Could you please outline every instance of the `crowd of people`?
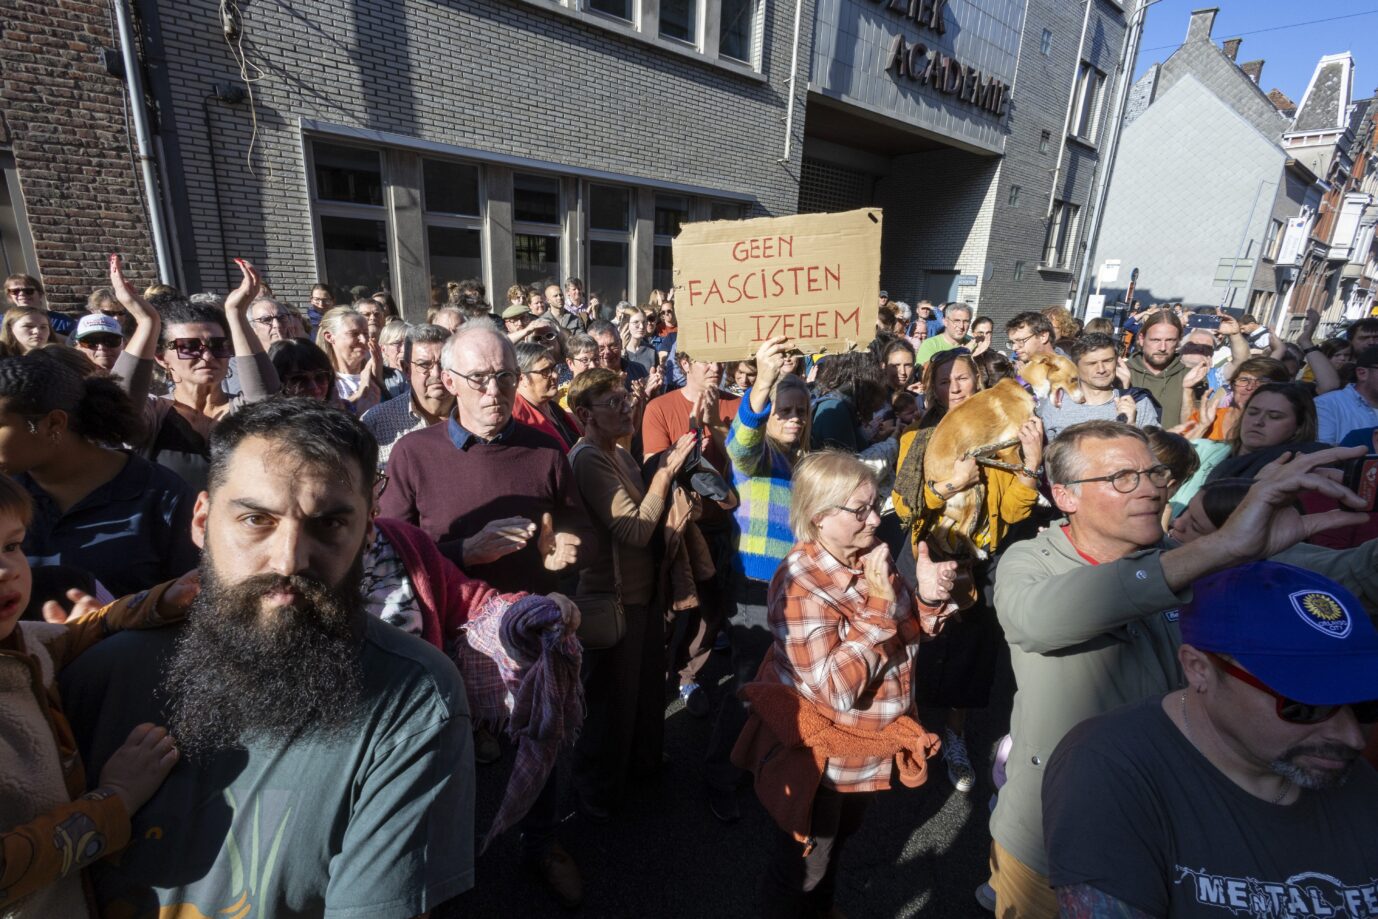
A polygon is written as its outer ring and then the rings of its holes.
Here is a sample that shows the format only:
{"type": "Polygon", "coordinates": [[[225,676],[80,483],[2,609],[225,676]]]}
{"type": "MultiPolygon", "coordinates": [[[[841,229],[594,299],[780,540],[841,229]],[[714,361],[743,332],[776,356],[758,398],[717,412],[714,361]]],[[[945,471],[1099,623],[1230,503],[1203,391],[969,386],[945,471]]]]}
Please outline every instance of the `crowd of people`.
{"type": "Polygon", "coordinates": [[[298,309],[242,259],[238,286],[223,296],[133,285],[114,255],[79,317],[52,309],[37,278],[11,275],[0,337],[0,757],[0,904],[10,916],[298,915],[423,916],[483,881],[477,856],[508,831],[560,907],[580,907],[586,882],[564,816],[615,826],[630,787],[662,772],[667,704],[712,725],[701,766],[706,810],[724,825],[740,821],[748,787],[774,824],[768,871],[741,898],[743,915],[833,917],[844,852],[880,791],[941,781],[963,796],[992,775],[989,875],[974,900],[1003,919],[1057,916],[1378,916],[1378,750],[1369,742],[1378,711],[1378,515],[1378,318],[1360,319],[1319,344],[1314,312],[1290,341],[1245,315],[1166,304],[1133,310],[1122,325],[1052,307],[996,323],[967,304],[880,300],[873,342],[841,353],[813,353],[774,337],[741,362],[703,360],[679,347],[673,292],[654,292],[644,306],[604,303],[577,279],[513,286],[495,307],[479,281],[457,282],[422,322],[404,321],[386,290],[341,305],[325,283],[298,309]],[[997,459],[978,441],[944,464],[940,447],[1001,393],[1036,394],[997,459]],[[1015,686],[1009,732],[992,751],[969,746],[966,723],[1004,683],[1015,686]],[[514,754],[493,824],[475,826],[475,769],[502,761],[514,754]],[[964,544],[945,538],[957,507],[972,509],[964,544]],[[713,653],[725,654],[726,681],[709,680],[713,653]],[[1037,381],[1060,372],[1055,397],[1037,381]]]}

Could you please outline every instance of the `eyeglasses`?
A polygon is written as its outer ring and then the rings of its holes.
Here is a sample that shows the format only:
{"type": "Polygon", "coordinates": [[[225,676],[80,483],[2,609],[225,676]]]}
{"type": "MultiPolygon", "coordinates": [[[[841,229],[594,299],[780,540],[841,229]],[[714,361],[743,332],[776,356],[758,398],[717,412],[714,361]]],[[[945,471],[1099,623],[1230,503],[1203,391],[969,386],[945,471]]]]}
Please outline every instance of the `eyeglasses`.
{"type": "Polygon", "coordinates": [[[591,355],[586,357],[581,357],[571,356],[567,359],[567,363],[571,365],[577,364],[584,365],[592,365],[595,361],[595,357],[591,355]]]}
{"type": "Polygon", "coordinates": [[[1122,493],[1131,493],[1138,488],[1141,477],[1146,475],[1153,486],[1160,488],[1165,487],[1171,479],[1172,469],[1166,465],[1159,464],[1144,470],[1124,469],[1108,475],[1085,478],[1062,483],[1064,486],[1103,481],[1110,482],[1116,491],[1122,493]]]}
{"type": "Polygon", "coordinates": [[[283,386],[285,390],[298,392],[311,388],[323,388],[329,386],[334,381],[334,372],[321,370],[319,371],[300,371],[288,374],[283,378],[283,386]]]}
{"type": "Polygon", "coordinates": [[[83,350],[94,351],[102,349],[107,350],[118,350],[122,348],[124,341],[121,336],[110,334],[93,334],[81,339],[76,342],[77,346],[83,350]]]}
{"type": "MultiPolygon", "coordinates": [[[[1294,724],[1309,725],[1319,724],[1334,717],[1346,705],[1334,704],[1309,704],[1290,699],[1276,692],[1253,675],[1213,652],[1206,652],[1207,656],[1217,668],[1232,677],[1265,693],[1274,698],[1276,715],[1283,721],[1294,724]]],[[[1378,722],[1378,700],[1349,703],[1357,721],[1366,724],[1378,722]]]]}
{"type": "Polygon", "coordinates": [[[675,311],[671,308],[668,308],[660,310],[660,315],[664,316],[667,315],[673,315],[675,311]]]}
{"type": "Polygon", "coordinates": [[[1036,335],[1031,334],[1022,338],[1016,338],[1012,336],[1006,341],[1011,350],[1019,350],[1036,335]]]}
{"type": "Polygon", "coordinates": [[[390,477],[385,473],[378,473],[375,479],[375,498],[380,498],[386,490],[390,477]]]}
{"type": "Polygon", "coordinates": [[[853,516],[858,523],[864,524],[869,518],[872,513],[880,516],[884,501],[878,501],[856,508],[839,505],[833,507],[833,509],[845,512],[853,516]]]}
{"type": "Polygon", "coordinates": [[[518,373],[511,371],[488,372],[473,374],[465,374],[450,368],[449,373],[465,380],[472,389],[481,392],[486,391],[492,382],[496,382],[500,390],[509,390],[515,388],[518,378],[518,373]]]}
{"type": "Polygon", "coordinates": [[[536,340],[548,342],[555,341],[559,334],[554,330],[547,327],[542,330],[531,333],[530,338],[536,340]]]}
{"type": "Polygon", "coordinates": [[[174,339],[171,344],[177,355],[184,360],[194,360],[199,358],[208,351],[211,357],[218,359],[225,359],[233,356],[233,346],[228,337],[218,336],[207,339],[187,338],[174,339]]]}
{"type": "Polygon", "coordinates": [[[543,376],[549,378],[555,378],[559,376],[559,368],[557,364],[552,364],[543,368],[534,368],[527,371],[523,371],[523,375],[532,376],[543,376]]]}
{"type": "Polygon", "coordinates": [[[1233,384],[1233,388],[1256,388],[1262,384],[1263,380],[1253,377],[1240,376],[1236,378],[1233,384]]]}
{"type": "Polygon", "coordinates": [[[620,412],[629,407],[632,403],[632,399],[628,396],[617,396],[602,402],[589,403],[590,407],[606,407],[611,409],[616,412],[620,412]]]}
{"type": "Polygon", "coordinates": [[[15,288],[9,288],[7,292],[12,296],[32,296],[37,293],[37,289],[33,287],[19,287],[15,288]]]}
{"type": "Polygon", "coordinates": [[[251,319],[251,321],[266,328],[270,327],[274,324],[286,324],[292,319],[290,315],[283,313],[251,319]]]}
{"type": "Polygon", "coordinates": [[[429,377],[431,373],[439,369],[443,369],[441,360],[430,360],[426,361],[420,360],[413,360],[409,362],[409,366],[414,370],[420,371],[424,377],[429,377]]]}
{"type": "Polygon", "coordinates": [[[103,315],[110,317],[119,319],[127,315],[125,310],[121,308],[122,309],[100,309],[99,312],[103,315]]]}

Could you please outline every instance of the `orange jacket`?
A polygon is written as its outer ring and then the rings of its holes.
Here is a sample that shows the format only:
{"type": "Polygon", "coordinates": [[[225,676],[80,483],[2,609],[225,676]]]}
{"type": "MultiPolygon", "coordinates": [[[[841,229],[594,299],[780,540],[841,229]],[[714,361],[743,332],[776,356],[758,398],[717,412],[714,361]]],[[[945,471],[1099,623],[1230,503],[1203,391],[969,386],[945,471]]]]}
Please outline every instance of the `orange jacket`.
{"type": "Polygon", "coordinates": [[[752,682],[740,690],[751,711],[732,753],[732,763],[755,774],[754,787],[759,800],[780,828],[804,844],[806,856],[815,844],[810,833],[813,805],[828,757],[893,756],[900,780],[906,787],[918,787],[927,780],[927,759],[937,754],[941,744],[937,736],[926,731],[916,720],[904,715],[878,732],[837,725],[789,685],[770,682],[752,682]]]}

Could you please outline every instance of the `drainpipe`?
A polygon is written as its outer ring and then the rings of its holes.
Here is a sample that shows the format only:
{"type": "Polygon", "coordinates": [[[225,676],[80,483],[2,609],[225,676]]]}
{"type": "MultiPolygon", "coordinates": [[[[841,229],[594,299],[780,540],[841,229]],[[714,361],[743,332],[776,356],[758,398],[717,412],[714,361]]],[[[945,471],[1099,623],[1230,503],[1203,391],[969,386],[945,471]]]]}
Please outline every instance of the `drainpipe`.
{"type": "Polygon", "coordinates": [[[1105,206],[1122,135],[1129,94],[1132,88],[1147,7],[1158,0],[1139,0],[1127,29],[1120,64],[1120,83],[1112,114],[1113,120],[1107,130],[1108,142],[1104,158],[1098,163],[1096,184],[1089,201],[1091,221],[1086,237],[1086,244],[1076,283],[1076,301],[1073,311],[1074,315],[1084,315],[1087,297],[1086,284],[1098,244],[1105,206]]]}
{"type": "Polygon", "coordinates": [[[802,14],[803,0],[796,0],[796,5],[794,17],[790,75],[788,79],[789,91],[785,121],[785,135],[784,154],[778,163],[786,163],[790,160],[792,148],[792,123],[795,104],[799,49],[802,14]]]}
{"type": "Polygon", "coordinates": [[[150,135],[141,68],[126,0],[113,0],[134,129],[141,175],[147,203],[159,278],[164,283],[175,283],[171,248],[164,218],[150,135]]]}
{"type": "Polygon", "coordinates": [[[1060,141],[1059,148],[1045,220],[1051,220],[1053,213],[1059,181],[1067,144],[1067,139],[1070,132],[1073,105],[1075,101],[1090,15],[1094,0],[1085,0],[1085,10],[1075,62],[1073,77],[1064,119],[1064,127],[1060,141]]]}

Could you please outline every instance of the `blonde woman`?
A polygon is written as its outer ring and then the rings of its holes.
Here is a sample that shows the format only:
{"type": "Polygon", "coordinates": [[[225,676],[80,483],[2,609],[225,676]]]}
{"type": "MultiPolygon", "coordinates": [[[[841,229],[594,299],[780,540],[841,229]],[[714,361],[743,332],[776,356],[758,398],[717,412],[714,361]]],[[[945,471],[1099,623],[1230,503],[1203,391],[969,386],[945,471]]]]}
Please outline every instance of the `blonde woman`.
{"type": "Polygon", "coordinates": [[[383,397],[382,381],[386,368],[377,340],[369,340],[367,319],[351,306],[334,307],[322,317],[318,329],[316,343],[326,354],[336,375],[336,394],[338,402],[357,417],[381,402],[383,397]]]}
{"type": "Polygon", "coordinates": [[[0,325],[0,352],[7,356],[21,356],[44,346],[52,338],[52,330],[48,312],[40,308],[15,306],[7,310],[0,325]]]}

